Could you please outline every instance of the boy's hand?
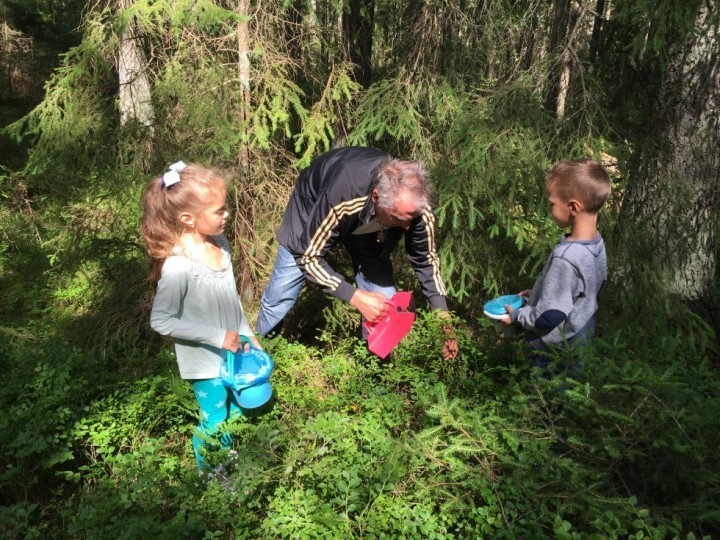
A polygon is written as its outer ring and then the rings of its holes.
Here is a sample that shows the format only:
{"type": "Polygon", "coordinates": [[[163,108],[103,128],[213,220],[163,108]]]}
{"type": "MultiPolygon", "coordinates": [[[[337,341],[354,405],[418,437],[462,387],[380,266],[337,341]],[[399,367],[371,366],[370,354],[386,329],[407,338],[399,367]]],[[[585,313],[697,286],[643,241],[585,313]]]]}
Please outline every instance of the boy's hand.
{"type": "MultiPolygon", "coordinates": [[[[508,314],[499,320],[504,324],[509,325],[513,324],[510,314],[513,310],[510,305],[506,304],[505,308],[508,314]]],[[[531,292],[531,289],[527,289],[518,293],[518,295],[526,299],[528,298],[531,292]]]]}
{"type": "Polygon", "coordinates": [[[510,314],[513,310],[511,306],[507,304],[506,303],[505,308],[508,314],[499,320],[500,322],[504,324],[509,325],[513,324],[512,321],[510,314]]]}

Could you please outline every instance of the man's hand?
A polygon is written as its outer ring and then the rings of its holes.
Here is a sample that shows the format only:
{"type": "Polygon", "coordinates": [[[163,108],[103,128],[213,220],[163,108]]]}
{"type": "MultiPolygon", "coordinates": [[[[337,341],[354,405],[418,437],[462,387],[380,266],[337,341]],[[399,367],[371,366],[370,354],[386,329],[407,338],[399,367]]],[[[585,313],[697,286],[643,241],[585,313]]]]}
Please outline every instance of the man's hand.
{"type": "Polygon", "coordinates": [[[446,338],[442,351],[443,357],[445,360],[449,360],[454,359],[457,355],[459,351],[459,347],[456,339],[452,338],[446,338]]]}
{"type": "MultiPolygon", "coordinates": [[[[448,337],[446,339],[442,350],[443,358],[446,360],[450,360],[455,358],[459,351],[459,347],[452,326],[448,323],[443,330],[448,337]]],[[[449,311],[438,311],[437,313],[440,318],[447,319],[451,319],[449,311]]]]}
{"type": "Polygon", "coordinates": [[[387,297],[380,293],[364,291],[357,289],[350,300],[350,304],[359,311],[364,318],[372,324],[378,322],[385,314],[389,308],[387,301],[387,297]]]}

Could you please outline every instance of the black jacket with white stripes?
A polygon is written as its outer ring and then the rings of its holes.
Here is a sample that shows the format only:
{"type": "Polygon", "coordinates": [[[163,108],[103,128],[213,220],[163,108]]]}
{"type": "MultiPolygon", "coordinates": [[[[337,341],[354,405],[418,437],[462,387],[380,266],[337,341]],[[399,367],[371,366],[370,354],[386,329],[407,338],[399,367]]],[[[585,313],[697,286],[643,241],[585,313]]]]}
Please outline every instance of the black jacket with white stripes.
{"type": "Polygon", "coordinates": [[[371,184],[372,170],[389,155],[377,149],[366,147],[343,147],[318,156],[307,168],[302,170],[287,206],[277,237],[278,241],[293,254],[300,268],[309,280],[322,286],[325,292],[349,302],[356,289],[327,263],[325,256],[332,247],[342,242],[348,249],[358,271],[358,261],[381,261],[389,274],[386,280],[391,280],[393,272],[388,257],[403,235],[408,258],[418,277],[422,290],[433,308],[447,310],[446,291],[440,275],[439,261],[435,244],[434,216],[429,208],[413,221],[407,231],[397,227],[367,234],[353,235],[356,230],[374,215],[374,207],[371,198],[371,184]]]}

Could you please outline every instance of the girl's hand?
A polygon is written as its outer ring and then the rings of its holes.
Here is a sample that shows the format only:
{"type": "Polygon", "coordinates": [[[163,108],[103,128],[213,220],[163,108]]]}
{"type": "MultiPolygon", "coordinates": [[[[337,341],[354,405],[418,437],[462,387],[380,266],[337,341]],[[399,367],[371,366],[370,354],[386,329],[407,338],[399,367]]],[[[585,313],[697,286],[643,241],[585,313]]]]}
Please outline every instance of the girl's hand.
{"type": "Polygon", "coordinates": [[[240,346],[240,342],[239,335],[237,331],[230,330],[226,330],[225,338],[223,344],[222,348],[231,352],[236,353],[240,346]]]}
{"type": "Polygon", "coordinates": [[[241,348],[243,352],[248,352],[250,349],[252,344],[253,347],[258,349],[263,350],[263,348],[257,338],[253,336],[252,337],[242,335],[244,336],[239,337],[239,342],[238,347],[235,352],[241,348]],[[249,339],[250,343],[249,343],[241,338],[249,339]]]}
{"type": "Polygon", "coordinates": [[[522,297],[527,298],[530,296],[531,290],[532,289],[527,289],[518,293],[518,295],[522,297]]]}

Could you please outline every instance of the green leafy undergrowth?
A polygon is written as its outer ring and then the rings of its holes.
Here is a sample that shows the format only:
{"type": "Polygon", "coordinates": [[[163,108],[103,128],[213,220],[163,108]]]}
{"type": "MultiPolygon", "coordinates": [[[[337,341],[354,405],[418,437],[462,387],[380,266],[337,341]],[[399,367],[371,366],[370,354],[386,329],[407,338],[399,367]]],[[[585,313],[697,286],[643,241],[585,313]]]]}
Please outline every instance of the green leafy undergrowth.
{"type": "MultiPolygon", "coordinates": [[[[262,415],[249,414],[228,424],[237,458],[215,451],[208,458],[215,463],[226,462],[227,480],[206,480],[198,477],[191,442],[197,411],[190,385],[177,378],[167,348],[145,361],[155,373],[133,376],[127,370],[99,370],[97,355],[62,345],[27,355],[32,348],[9,349],[8,383],[0,395],[6,413],[0,422],[3,462],[0,531],[8,537],[57,537],[341,538],[665,538],[717,532],[718,435],[713,423],[720,410],[718,385],[711,366],[680,337],[663,339],[639,352],[618,337],[613,341],[601,340],[582,357],[583,370],[567,371],[562,353],[551,357],[549,375],[530,367],[530,353],[521,340],[501,340],[490,327],[472,332],[461,320],[453,323],[461,354],[452,361],[442,359],[446,322],[421,311],[414,329],[389,358],[380,361],[355,339],[326,340],[320,349],[276,338],[265,342],[276,363],[273,406],[262,415]]],[[[138,365],[138,357],[127,357],[127,363],[138,365]]]]}

